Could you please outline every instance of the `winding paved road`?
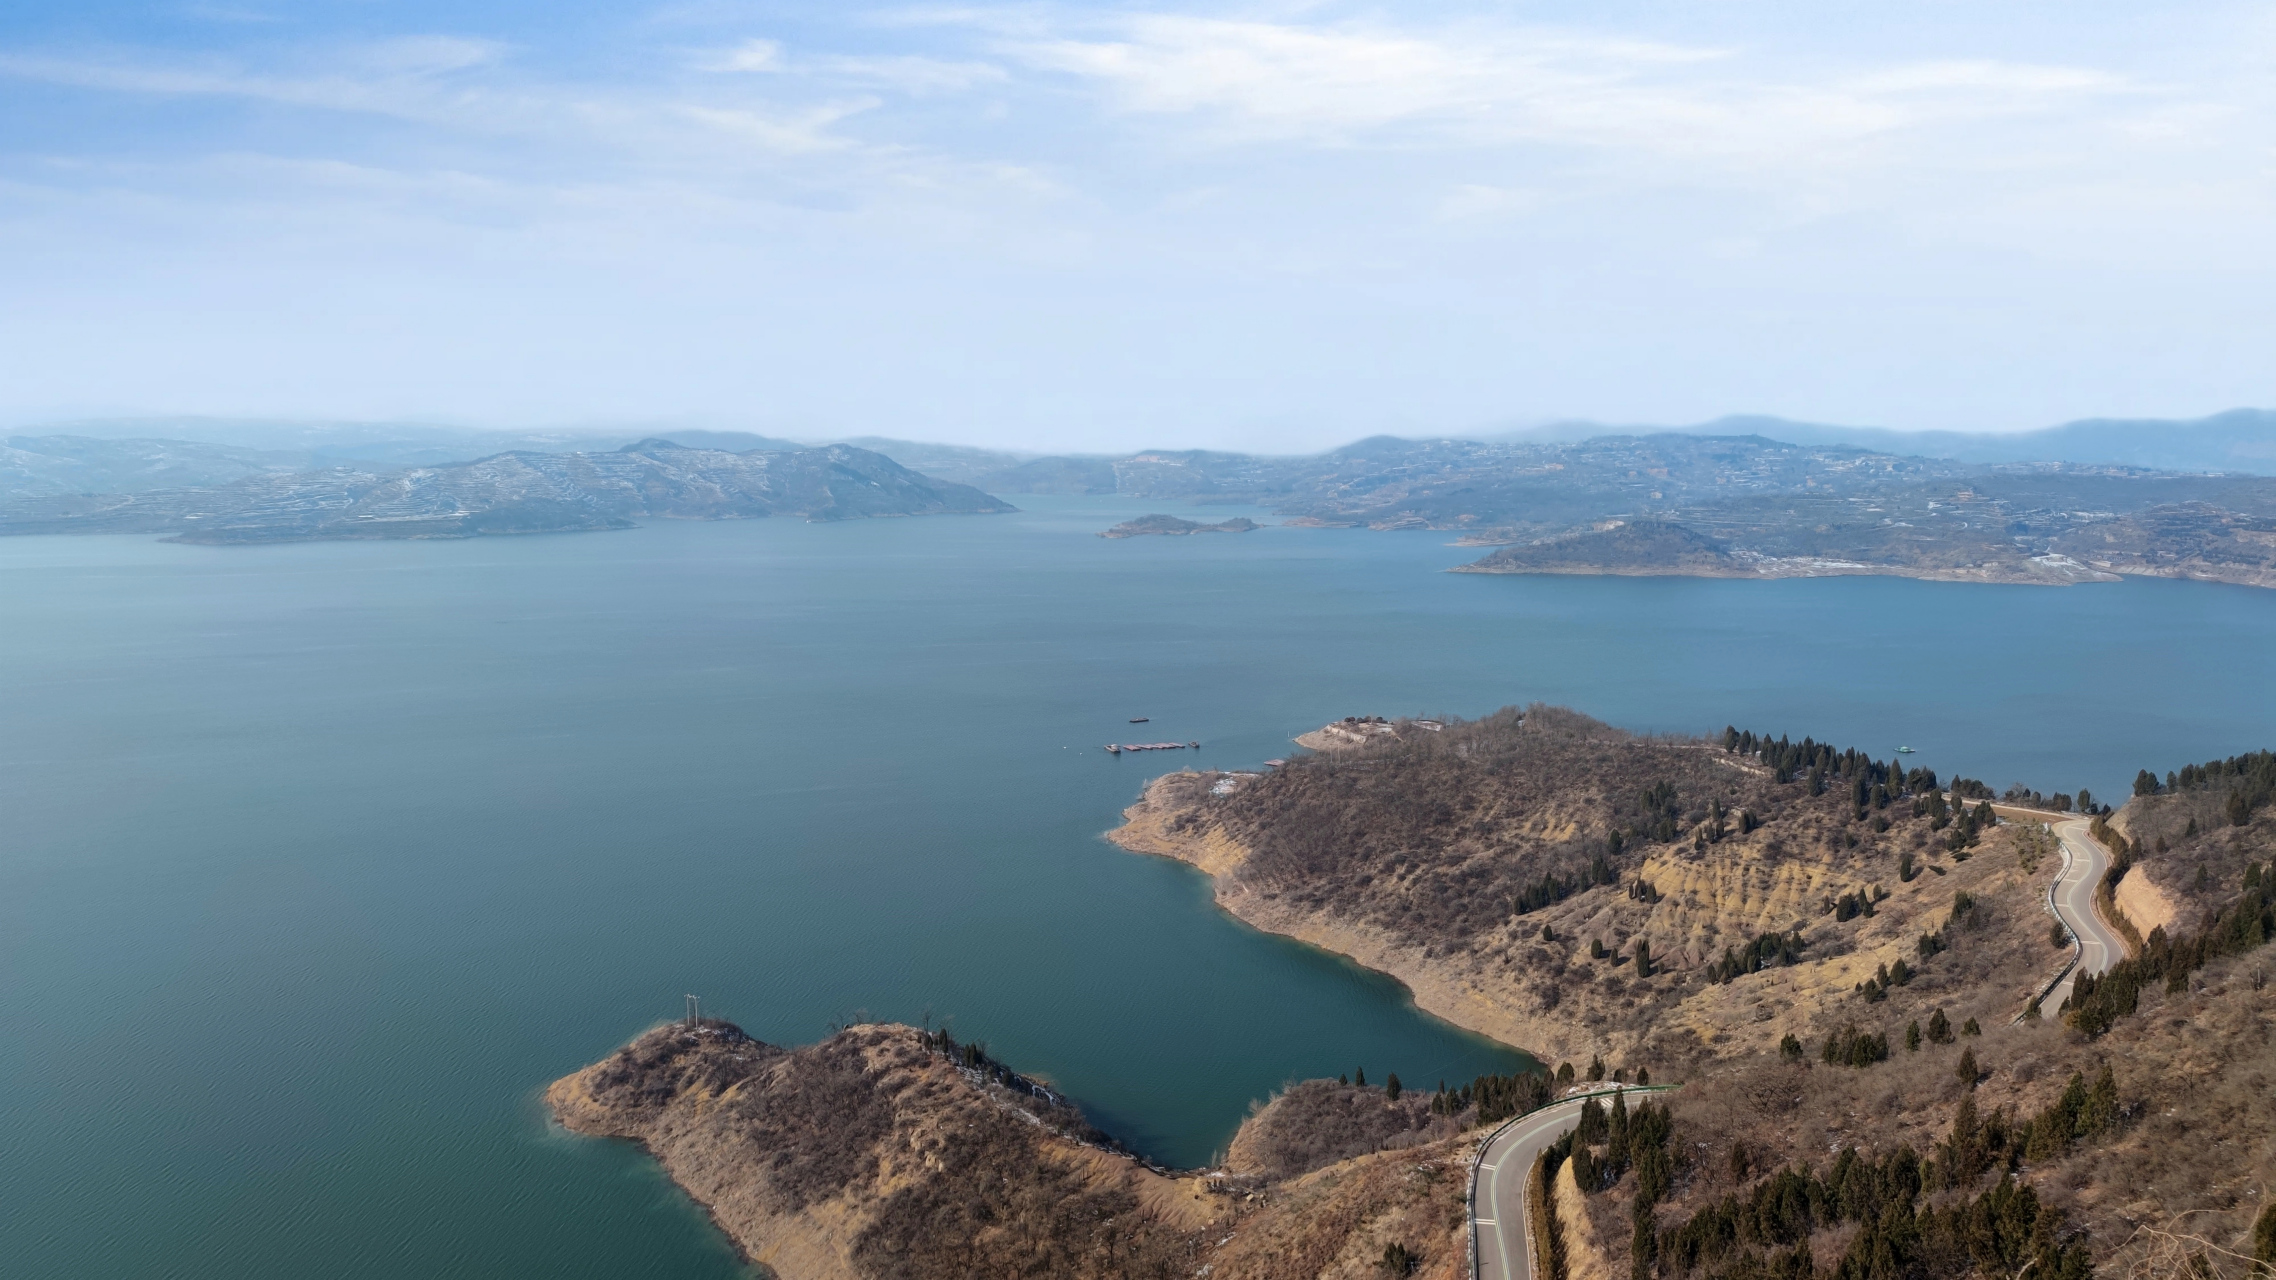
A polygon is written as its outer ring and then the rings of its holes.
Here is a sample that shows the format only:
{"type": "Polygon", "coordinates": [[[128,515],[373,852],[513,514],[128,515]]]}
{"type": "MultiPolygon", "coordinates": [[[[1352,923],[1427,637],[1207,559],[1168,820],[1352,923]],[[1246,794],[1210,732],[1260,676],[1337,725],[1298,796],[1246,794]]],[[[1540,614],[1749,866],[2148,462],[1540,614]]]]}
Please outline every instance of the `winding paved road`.
{"type": "MultiPolygon", "coordinates": [[[[1534,1267],[1525,1186],[1537,1156],[1576,1125],[1584,1098],[1608,1096],[1610,1089],[1564,1099],[1510,1122],[1493,1134],[1479,1158],[1471,1207],[1476,1280],[1533,1280],[1534,1267]]],[[[2042,1008],[2049,1017],[2068,995],[2078,973],[2103,973],[2127,953],[2122,942],[2094,910],[2094,891],[2110,864],[2109,852],[2092,836],[2087,819],[2022,810],[2002,815],[2013,820],[2050,822],[2062,850],[2062,868],[2049,889],[2047,902],[2076,939],[2074,961],[2042,996],[2042,1008]]]]}
{"type": "MultiPolygon", "coordinates": [[[[1489,1139],[1477,1166],[1471,1213],[1476,1256],[1476,1276],[1481,1280],[1529,1280],[1534,1273],[1524,1187],[1537,1157],[1578,1123],[1582,1103],[1589,1097],[1604,1098],[1619,1090],[1610,1087],[1563,1099],[1507,1123],[1489,1139]]],[[[1625,1092],[1650,1094],[1668,1086],[1630,1087],[1625,1092]]]]}
{"type": "Polygon", "coordinates": [[[2051,1016],[2069,994],[2079,972],[2101,974],[2127,954],[2124,944],[2102,920],[2094,907],[2095,889],[2110,866],[2109,852],[2091,833],[2088,820],[2073,818],[2051,824],[2063,850],[2063,868],[2048,892],[2050,905],[2077,941],[2077,961],[2042,998],[2042,1011],[2051,1016]]]}

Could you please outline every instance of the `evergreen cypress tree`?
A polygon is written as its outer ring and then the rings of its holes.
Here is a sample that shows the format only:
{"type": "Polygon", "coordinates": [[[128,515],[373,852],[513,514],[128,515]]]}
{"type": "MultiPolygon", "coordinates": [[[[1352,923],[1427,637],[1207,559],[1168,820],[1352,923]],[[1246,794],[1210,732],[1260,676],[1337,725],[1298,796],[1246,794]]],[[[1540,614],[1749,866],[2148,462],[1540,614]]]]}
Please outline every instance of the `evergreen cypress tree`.
{"type": "Polygon", "coordinates": [[[1602,1141],[1607,1133],[1607,1121],[1605,1111],[1596,1098],[1590,1097],[1584,1101],[1574,1133],[1574,1147],[1576,1151],[1602,1141]]]}
{"type": "Polygon", "coordinates": [[[1403,1087],[1395,1072],[1388,1075],[1385,1087],[1386,1100],[1396,1102],[1403,1092],[1403,1087]]]}
{"type": "Polygon", "coordinates": [[[1355,1077],[1355,1082],[1358,1087],[1365,1087],[1367,1082],[1364,1072],[1364,1068],[1361,1067],[1356,1070],[1355,1077]]]}
{"type": "Polygon", "coordinates": [[[1634,957],[1638,978],[1650,978],[1654,973],[1648,940],[1639,937],[1634,945],[1634,957]]]}
{"type": "Polygon", "coordinates": [[[1955,1075],[1972,1090],[1976,1086],[1981,1074],[1976,1059],[1971,1048],[1964,1050],[1955,1070],[1955,1075]]]}
{"type": "Polygon", "coordinates": [[[1950,1043],[1954,1038],[1950,1022],[1943,1010],[1939,1008],[1933,1011],[1927,1027],[1927,1036],[1930,1042],[1939,1044],[1950,1043]]]}
{"type": "Polygon", "coordinates": [[[1981,1036],[1981,1029],[1977,1021],[1973,1016],[1966,1020],[1961,1029],[1961,1035],[1966,1036],[1981,1036]]]}
{"type": "Polygon", "coordinates": [[[1625,1092],[1615,1092],[1613,1103],[1607,1114],[1607,1124],[1608,1160],[1616,1166],[1626,1163],[1629,1158],[1629,1113],[1625,1103],[1625,1092]]]}
{"type": "Polygon", "coordinates": [[[1920,1024],[1917,1019],[1908,1024],[1905,1039],[1906,1048],[1910,1051],[1917,1051],[1922,1041],[1922,1032],[1920,1024]]]}
{"type": "Polygon", "coordinates": [[[1556,1073],[1556,1081],[1561,1086],[1569,1086],[1574,1083],[1576,1076],[1575,1070],[1571,1063],[1568,1061],[1560,1064],[1556,1073]]]}
{"type": "Polygon", "coordinates": [[[1658,1235],[1655,1216],[1649,1203],[1639,1197],[1632,1207],[1633,1220],[1631,1280],[1649,1280],[1653,1276],[1657,1255],[1658,1235]]]}
{"type": "Polygon", "coordinates": [[[2117,1125],[2119,1102],[2113,1072],[2106,1061],[2089,1091],[2079,1121],[2079,1127],[2087,1137],[2106,1132],[2117,1125]]]}
{"type": "Polygon", "coordinates": [[[1578,1188],[1584,1193],[1592,1193],[1599,1190],[1601,1178],[1593,1152],[1585,1142],[1576,1141],[1569,1159],[1578,1188]]]}
{"type": "Polygon", "coordinates": [[[1588,1070],[1588,1079],[1592,1082],[1600,1082],[1605,1079],[1607,1069],[1600,1055],[1594,1055],[1588,1070]]]}
{"type": "Polygon", "coordinates": [[[2256,1221],[2253,1230],[2254,1255],[2264,1274],[2276,1275],[2276,1201],[2271,1201],[2263,1209],[2256,1221]]]}

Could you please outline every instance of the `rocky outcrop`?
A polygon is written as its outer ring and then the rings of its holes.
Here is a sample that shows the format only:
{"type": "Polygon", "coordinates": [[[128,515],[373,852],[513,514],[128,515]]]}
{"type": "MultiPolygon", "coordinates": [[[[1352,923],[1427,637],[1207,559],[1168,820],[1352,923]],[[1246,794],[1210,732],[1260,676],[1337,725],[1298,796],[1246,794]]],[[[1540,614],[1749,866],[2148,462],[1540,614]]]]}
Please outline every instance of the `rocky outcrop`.
{"type": "Polygon", "coordinates": [[[997,1274],[1002,1259],[1019,1258],[1044,1269],[1010,1273],[1126,1277],[1188,1275],[1197,1232],[1224,1212],[1223,1198],[1154,1171],[1093,1133],[1075,1108],[1024,1082],[999,1083],[990,1070],[967,1070],[915,1028],[891,1025],[855,1026],[815,1045],[787,1051],[753,1040],[729,1023],[657,1027],[591,1067],[554,1082],[546,1096],[560,1122],[579,1133],[639,1140],[751,1258],[794,1280],[997,1274]]]}

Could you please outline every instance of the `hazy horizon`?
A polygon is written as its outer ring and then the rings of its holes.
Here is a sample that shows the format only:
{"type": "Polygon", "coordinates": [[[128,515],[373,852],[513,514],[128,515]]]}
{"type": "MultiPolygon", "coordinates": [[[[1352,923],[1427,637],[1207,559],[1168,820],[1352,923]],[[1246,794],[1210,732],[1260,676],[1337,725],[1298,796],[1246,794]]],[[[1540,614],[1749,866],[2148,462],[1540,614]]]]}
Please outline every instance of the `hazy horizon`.
{"type": "Polygon", "coordinates": [[[2265,3],[1975,7],[1594,6],[1112,5],[822,9],[715,1],[637,6],[104,3],[0,14],[0,94],[13,127],[0,156],[0,419],[17,422],[170,414],[510,424],[678,423],[810,439],[872,434],[1044,452],[1192,446],[1302,453],[1376,433],[1476,435],[1548,422],[1696,423],[1735,411],[1900,430],[2023,430],[2086,417],[2188,418],[2271,401],[2276,184],[2266,158],[2276,17],[2265,3]]]}
{"type": "MultiPolygon", "coordinates": [[[[2093,419],[1973,432],[1940,430],[1909,432],[1874,426],[1807,422],[1750,414],[1732,414],[1694,423],[1619,423],[1572,419],[1467,430],[1358,432],[1323,436],[1304,444],[1248,449],[1221,439],[1165,439],[1143,433],[1105,447],[1063,448],[868,431],[821,434],[778,433],[716,419],[561,423],[489,423],[435,419],[322,420],[281,416],[270,418],[186,415],[17,421],[0,426],[0,438],[81,435],[105,439],[176,439],[251,448],[285,447],[296,437],[308,446],[431,434],[440,437],[552,440],[573,446],[588,439],[597,447],[618,447],[629,437],[748,435],[807,445],[864,440],[1040,457],[1055,454],[1118,456],[1147,450],[1210,451],[1293,457],[1323,454],[1375,437],[1564,443],[1617,435],[1696,434],[1760,435],[1805,444],[1841,441],[1869,449],[1940,443],[1980,445],[2113,421],[2129,426],[2134,420],[2093,419]]],[[[2262,431],[2276,442],[2276,412],[2243,407],[2226,413],[2256,415],[2268,420],[2262,431]]],[[[2150,419],[2141,421],[2183,427],[2202,425],[2208,420],[2150,419]]]]}

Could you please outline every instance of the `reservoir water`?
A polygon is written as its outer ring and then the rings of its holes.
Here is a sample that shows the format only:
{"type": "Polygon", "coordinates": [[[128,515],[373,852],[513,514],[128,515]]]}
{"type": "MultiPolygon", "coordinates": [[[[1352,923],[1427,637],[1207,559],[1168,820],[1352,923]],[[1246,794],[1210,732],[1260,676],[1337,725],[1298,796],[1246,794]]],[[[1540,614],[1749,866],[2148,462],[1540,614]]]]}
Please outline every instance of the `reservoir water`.
{"type": "Polygon", "coordinates": [[[1117,500],[1024,498],[1016,516],[838,523],[658,524],[627,533],[450,542],[199,548],[122,538],[0,539],[0,1273],[31,1276],[735,1276],[726,1243],[635,1149],[550,1131],[538,1090],[679,1008],[686,992],[765,1039],[796,1044],[851,1018],[938,1019],[1081,1098],[1102,1125],[1168,1163],[1206,1161],[1254,1101],[1288,1079],[1364,1068],[1426,1087],[1525,1060],[1416,1012],[1397,985],[1217,914],[1198,874],[1099,841],[1150,775],[1187,763],[1242,767],[1288,752],[1290,735],[1347,713],[1474,715],[1511,702],[1561,701],[1634,729],[1706,732],[1730,723],[1886,752],[1904,742],[1938,772],[2119,797],[2136,771],[2265,747],[2276,737],[2276,592],[2164,581],[2048,590],[1856,578],[1771,582],[1463,576],[1438,571],[1476,556],[1431,534],[1269,528],[1249,535],[1102,541],[1094,532],[1150,508],[1117,500]],[[1109,758],[1100,743],[1191,739],[1201,751],[1109,758]]]}

